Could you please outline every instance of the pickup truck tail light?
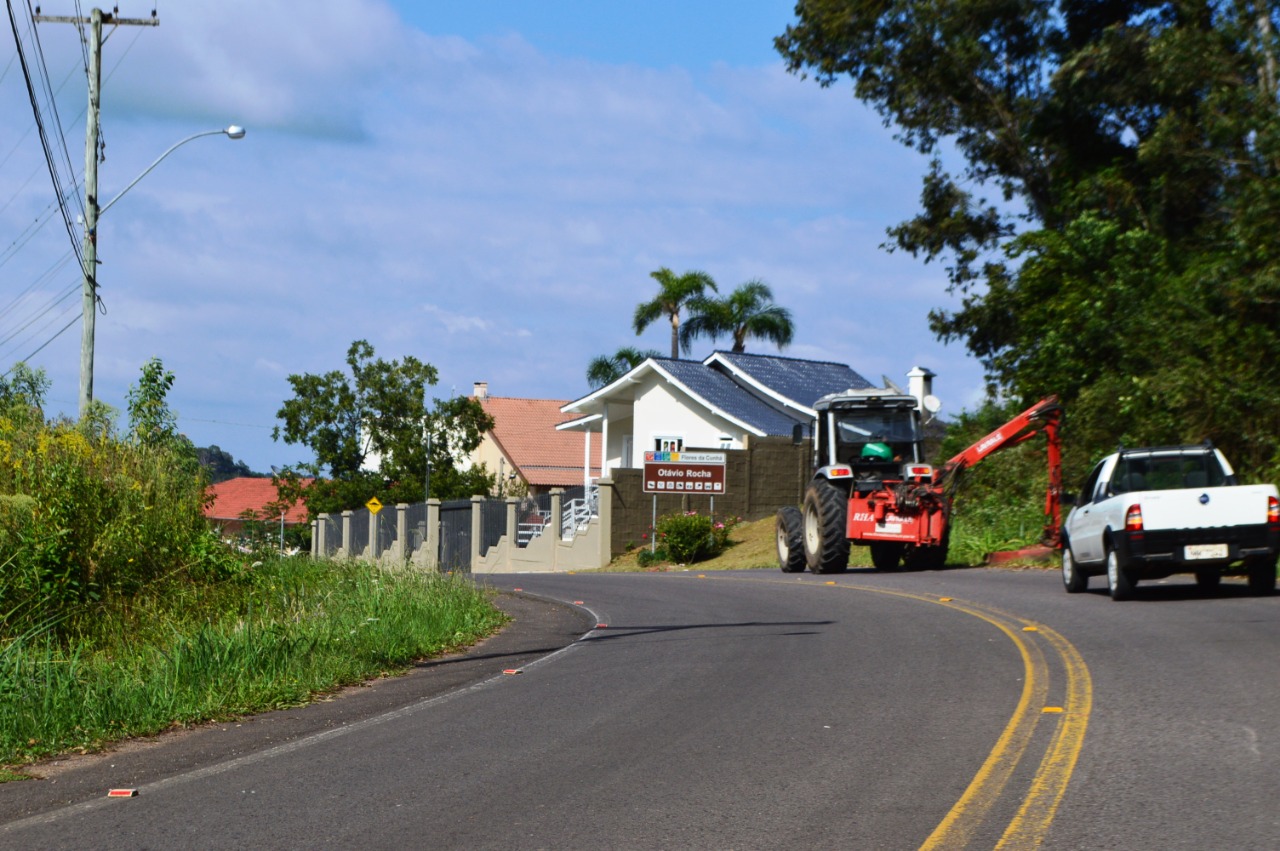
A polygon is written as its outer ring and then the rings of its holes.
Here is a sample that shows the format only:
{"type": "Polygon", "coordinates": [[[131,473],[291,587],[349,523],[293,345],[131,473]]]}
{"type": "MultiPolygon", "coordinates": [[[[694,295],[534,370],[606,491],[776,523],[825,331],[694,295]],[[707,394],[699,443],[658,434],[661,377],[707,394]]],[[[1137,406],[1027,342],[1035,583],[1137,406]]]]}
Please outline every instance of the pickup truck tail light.
{"type": "MultiPolygon", "coordinates": [[[[1141,505],[1135,504],[1130,506],[1127,510],[1125,518],[1125,531],[1132,533],[1142,533],[1144,529],[1141,505]]],[[[1280,504],[1276,507],[1280,508],[1280,504]]]]}
{"type": "Polygon", "coordinates": [[[1274,525],[1280,524],[1280,501],[1275,497],[1268,497],[1268,503],[1267,520],[1269,524],[1274,525]]]}

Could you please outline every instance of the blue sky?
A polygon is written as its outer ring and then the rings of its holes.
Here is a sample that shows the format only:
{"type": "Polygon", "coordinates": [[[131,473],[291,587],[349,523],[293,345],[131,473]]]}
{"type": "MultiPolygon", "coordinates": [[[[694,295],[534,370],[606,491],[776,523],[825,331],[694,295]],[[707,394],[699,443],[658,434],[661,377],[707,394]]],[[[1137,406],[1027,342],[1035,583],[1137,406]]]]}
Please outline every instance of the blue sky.
{"type": "MultiPolygon", "coordinates": [[[[938,372],[935,390],[952,414],[981,397],[981,369],[958,345],[942,346],[928,330],[928,310],[950,306],[943,269],[880,250],[886,229],[914,213],[925,161],[901,146],[845,84],[826,89],[786,73],[771,44],[792,17],[790,2],[605,4],[584,2],[388,3],[381,0],[314,0],[301,16],[293,5],[229,0],[217,4],[159,4],[160,27],[121,28],[111,35],[104,52],[102,197],[111,198],[173,142],[200,131],[241,123],[249,132],[240,142],[212,135],[176,150],[102,218],[99,240],[101,294],[107,311],[97,321],[96,397],[120,409],[145,360],[157,355],[177,377],[170,398],[181,428],[198,445],[216,444],[259,470],[307,459],[307,450],[271,441],[276,412],[290,393],[287,375],[338,369],[352,340],[368,339],[382,358],[416,356],[440,369],[439,398],[486,380],[493,395],[570,399],[586,394],[586,362],[625,345],[666,349],[670,326],[655,326],[637,339],[630,314],[654,292],[653,269],[706,270],[725,289],[762,277],[794,315],[798,335],[785,355],[845,362],[875,382],[886,374],[900,383],[916,363],[938,372]]],[[[52,334],[79,315],[78,274],[71,264],[44,274],[68,254],[69,238],[56,219],[40,227],[53,196],[8,35],[0,59],[0,192],[0,357],[6,366],[48,343],[31,361],[52,377],[51,412],[76,413],[80,324],[51,341],[52,334]]],[[[70,162],[82,169],[84,88],[74,28],[43,23],[38,31],[57,97],[70,162]]],[[[73,14],[71,0],[43,2],[44,14],[73,14]]],[[[152,4],[123,2],[122,16],[146,17],[152,4]]]]}

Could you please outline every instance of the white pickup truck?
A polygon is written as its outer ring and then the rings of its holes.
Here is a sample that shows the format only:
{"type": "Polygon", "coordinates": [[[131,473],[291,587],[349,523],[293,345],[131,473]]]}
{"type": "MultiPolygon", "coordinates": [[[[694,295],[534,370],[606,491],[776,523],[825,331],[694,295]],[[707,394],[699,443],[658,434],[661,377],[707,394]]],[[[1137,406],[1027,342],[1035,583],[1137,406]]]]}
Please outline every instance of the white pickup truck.
{"type": "Polygon", "coordinates": [[[1194,573],[1200,587],[1214,588],[1224,573],[1246,573],[1250,592],[1261,595],[1275,592],[1277,555],[1280,551],[1280,494],[1274,485],[1241,485],[1221,452],[1207,444],[1194,446],[1122,449],[1099,462],[1086,480],[1063,527],[1062,577],[1069,594],[1086,590],[1090,575],[1106,574],[1112,599],[1128,599],[1139,579],[1158,579],[1177,573],[1194,573]]]}

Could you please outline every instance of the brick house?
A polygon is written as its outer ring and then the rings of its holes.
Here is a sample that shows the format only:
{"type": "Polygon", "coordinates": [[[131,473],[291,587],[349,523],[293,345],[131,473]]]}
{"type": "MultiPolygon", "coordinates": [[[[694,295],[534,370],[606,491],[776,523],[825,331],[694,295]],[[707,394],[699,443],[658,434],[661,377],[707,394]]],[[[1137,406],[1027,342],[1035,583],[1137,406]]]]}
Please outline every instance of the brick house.
{"type": "MultiPolygon", "coordinates": [[[[235,535],[242,532],[247,515],[252,512],[254,518],[268,523],[280,521],[281,512],[275,507],[279,500],[279,494],[270,477],[239,477],[212,485],[208,490],[211,499],[204,509],[205,518],[224,535],[235,535]]],[[[284,509],[284,526],[305,525],[308,521],[306,502],[300,502],[284,509]]],[[[304,484],[310,484],[311,479],[304,479],[304,484]]]]}
{"type": "Polygon", "coordinates": [[[599,478],[601,450],[598,441],[591,444],[582,432],[558,431],[556,426],[574,417],[561,411],[568,400],[527,399],[489,396],[486,382],[475,382],[473,396],[494,420],[494,428],[486,433],[471,457],[472,463],[483,463],[498,479],[500,493],[507,495],[524,492],[531,496],[548,493],[552,489],[584,485],[584,467],[591,479],[599,478]]]}

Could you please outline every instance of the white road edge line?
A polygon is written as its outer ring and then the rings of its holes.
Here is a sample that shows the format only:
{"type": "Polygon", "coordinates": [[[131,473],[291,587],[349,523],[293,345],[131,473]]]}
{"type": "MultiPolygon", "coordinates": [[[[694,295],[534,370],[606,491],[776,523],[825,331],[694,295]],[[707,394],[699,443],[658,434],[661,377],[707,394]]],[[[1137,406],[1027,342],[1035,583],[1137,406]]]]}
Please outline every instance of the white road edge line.
{"type": "MultiPolygon", "coordinates": [[[[483,681],[350,724],[317,733],[251,754],[138,786],[139,796],[157,792],[169,787],[210,777],[280,756],[351,733],[403,718],[504,681],[510,682],[511,678],[500,673],[483,681]]],[[[104,796],[0,825],[0,833],[9,833],[93,811],[106,806],[122,806],[119,802],[109,798],[104,796]]],[[[569,645],[522,666],[521,670],[529,670],[540,666],[577,648],[600,630],[592,628],[569,645]]],[[[592,615],[597,623],[607,623],[598,612],[586,606],[578,606],[592,615]]],[[[562,604],[566,601],[525,593],[526,596],[562,604]]]]}

